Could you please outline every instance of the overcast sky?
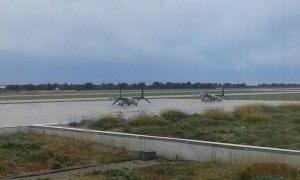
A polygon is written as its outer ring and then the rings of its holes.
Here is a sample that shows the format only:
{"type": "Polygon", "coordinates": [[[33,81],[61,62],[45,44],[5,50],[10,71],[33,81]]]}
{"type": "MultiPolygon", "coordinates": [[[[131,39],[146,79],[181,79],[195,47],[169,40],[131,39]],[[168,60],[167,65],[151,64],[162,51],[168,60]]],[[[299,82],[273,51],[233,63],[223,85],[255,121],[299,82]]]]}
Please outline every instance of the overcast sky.
{"type": "Polygon", "coordinates": [[[109,82],[127,82],[131,83],[140,82],[166,81],[179,82],[244,82],[250,84],[266,82],[283,82],[300,83],[300,0],[295,0],[0,0],[0,84],[21,83],[77,83],[92,82],[96,83],[109,82]]]}

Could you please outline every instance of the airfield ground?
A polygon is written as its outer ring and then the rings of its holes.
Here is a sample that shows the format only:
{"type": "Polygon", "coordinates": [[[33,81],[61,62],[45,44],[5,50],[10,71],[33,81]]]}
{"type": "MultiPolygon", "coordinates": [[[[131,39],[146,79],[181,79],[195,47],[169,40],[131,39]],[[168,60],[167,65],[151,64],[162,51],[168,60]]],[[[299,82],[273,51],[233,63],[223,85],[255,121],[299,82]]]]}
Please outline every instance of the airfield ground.
{"type": "MultiPolygon", "coordinates": [[[[231,89],[225,94],[231,99],[220,102],[203,102],[196,96],[204,90],[180,90],[146,91],[145,96],[151,100],[151,105],[145,101],[141,101],[138,106],[112,106],[112,97],[117,96],[119,91],[89,91],[75,92],[71,91],[49,92],[0,92],[0,127],[37,124],[60,123],[75,121],[79,121],[85,118],[96,118],[108,114],[120,114],[126,117],[133,116],[137,114],[157,114],[162,110],[170,108],[175,108],[183,110],[189,113],[200,113],[207,109],[214,108],[219,108],[228,111],[239,105],[252,104],[257,103],[275,105],[281,104],[300,103],[300,89],[231,89]]],[[[123,91],[124,97],[133,97],[139,95],[139,91],[123,91]]],[[[228,167],[221,166],[218,170],[223,178],[224,172],[228,172],[228,167]]],[[[207,169],[207,174],[212,175],[216,170],[215,164],[213,168],[207,169]]],[[[208,92],[218,94],[219,90],[208,92]]],[[[201,172],[204,171],[201,164],[201,172]]],[[[173,172],[173,166],[169,166],[173,172]]],[[[145,173],[141,169],[141,174],[145,173]]],[[[176,171],[179,169],[174,167],[176,171]]],[[[168,168],[166,172],[170,172],[168,168]]]]}
{"type": "MultiPolygon", "coordinates": [[[[141,100],[138,106],[112,106],[112,97],[118,96],[118,91],[84,91],[76,92],[70,91],[48,92],[32,91],[34,92],[0,92],[0,127],[14,126],[35,124],[62,123],[74,121],[79,121],[85,118],[95,118],[109,114],[120,114],[126,117],[144,113],[149,114],[157,114],[162,110],[170,108],[175,108],[184,110],[190,113],[200,113],[209,108],[220,108],[226,110],[231,110],[236,106],[247,104],[259,103],[275,105],[286,103],[300,103],[300,89],[228,89],[226,94],[229,98],[234,100],[224,100],[221,102],[214,102],[210,103],[202,102],[197,96],[204,90],[149,90],[145,91],[145,96],[151,100],[151,104],[141,100]]],[[[123,91],[123,97],[131,97],[138,96],[139,91],[123,91]]],[[[220,90],[215,90],[208,93],[218,93],[220,90]]]]}

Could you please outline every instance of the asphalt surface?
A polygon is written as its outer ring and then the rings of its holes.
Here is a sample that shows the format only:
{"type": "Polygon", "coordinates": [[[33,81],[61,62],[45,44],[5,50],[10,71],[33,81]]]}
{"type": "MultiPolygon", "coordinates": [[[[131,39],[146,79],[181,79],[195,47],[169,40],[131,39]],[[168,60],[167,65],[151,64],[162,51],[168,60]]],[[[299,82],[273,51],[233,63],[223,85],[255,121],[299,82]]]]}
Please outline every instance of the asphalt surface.
{"type": "Polygon", "coordinates": [[[131,117],[138,114],[157,114],[162,110],[172,108],[181,109],[190,113],[200,113],[209,108],[218,108],[226,110],[231,110],[236,106],[247,104],[259,103],[275,105],[286,103],[299,103],[299,101],[261,101],[253,100],[249,101],[247,100],[224,100],[220,102],[203,102],[198,99],[151,99],[151,104],[142,100],[136,107],[135,105],[129,106],[124,106],[112,105],[112,101],[86,101],[64,102],[50,102],[38,103],[26,103],[28,102],[9,104],[0,104],[0,127],[8,127],[24,125],[57,123],[65,123],[75,121],[79,121],[83,119],[96,118],[109,114],[119,114],[127,118],[131,117]]]}

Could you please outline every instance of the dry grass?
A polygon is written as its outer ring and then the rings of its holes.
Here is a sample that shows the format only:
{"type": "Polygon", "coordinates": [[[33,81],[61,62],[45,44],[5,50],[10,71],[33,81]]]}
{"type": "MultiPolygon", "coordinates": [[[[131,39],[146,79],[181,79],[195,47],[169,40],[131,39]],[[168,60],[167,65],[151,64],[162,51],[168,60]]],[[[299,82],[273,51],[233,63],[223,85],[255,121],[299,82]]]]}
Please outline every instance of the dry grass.
{"type": "Polygon", "coordinates": [[[143,115],[137,115],[139,116],[135,116],[131,121],[130,119],[129,124],[133,126],[150,125],[165,125],[167,123],[164,117],[155,116],[143,115]]]}
{"type": "Polygon", "coordinates": [[[66,138],[62,138],[55,136],[50,136],[41,134],[29,133],[19,133],[0,137],[0,175],[4,176],[13,174],[16,175],[22,173],[47,170],[52,169],[59,169],[71,166],[85,165],[89,164],[108,163],[125,161],[135,159],[135,157],[128,152],[113,148],[111,148],[83,141],[79,141],[66,138]]]}
{"type": "Polygon", "coordinates": [[[167,109],[165,110],[164,110],[160,112],[160,116],[164,117],[166,120],[173,119],[183,119],[188,117],[188,114],[185,112],[181,110],[177,109],[167,109]]]}
{"type": "Polygon", "coordinates": [[[277,108],[281,110],[290,111],[300,112],[300,104],[284,104],[277,107],[277,108]]]}
{"type": "Polygon", "coordinates": [[[251,104],[253,105],[246,105],[235,107],[233,113],[234,117],[238,119],[242,119],[242,117],[248,114],[254,114],[258,112],[262,112],[262,110],[263,110],[261,106],[256,104],[251,104]]]}
{"type": "Polygon", "coordinates": [[[250,105],[245,105],[234,108],[233,114],[236,119],[243,120],[248,122],[255,123],[265,121],[270,119],[270,117],[264,113],[262,112],[266,111],[273,112],[271,111],[276,111],[275,107],[267,105],[263,105],[254,104],[250,105]]]}
{"type": "Polygon", "coordinates": [[[245,170],[240,173],[240,178],[241,180],[260,179],[276,179],[274,178],[283,179],[295,179],[295,180],[300,178],[300,172],[295,168],[283,163],[255,163],[245,168],[245,170]]]}
{"type": "Polygon", "coordinates": [[[121,122],[121,119],[118,117],[110,115],[106,115],[108,116],[105,116],[99,119],[94,122],[93,122],[91,126],[95,128],[99,128],[104,127],[110,125],[116,124],[121,122]]]}
{"type": "Polygon", "coordinates": [[[263,113],[261,112],[251,112],[253,113],[245,114],[240,118],[243,120],[248,122],[255,123],[263,121],[265,121],[269,120],[269,117],[263,113]]]}
{"type": "Polygon", "coordinates": [[[219,120],[234,120],[234,117],[232,112],[227,112],[223,110],[215,109],[211,109],[213,110],[208,110],[202,113],[202,117],[206,119],[219,120]]]}

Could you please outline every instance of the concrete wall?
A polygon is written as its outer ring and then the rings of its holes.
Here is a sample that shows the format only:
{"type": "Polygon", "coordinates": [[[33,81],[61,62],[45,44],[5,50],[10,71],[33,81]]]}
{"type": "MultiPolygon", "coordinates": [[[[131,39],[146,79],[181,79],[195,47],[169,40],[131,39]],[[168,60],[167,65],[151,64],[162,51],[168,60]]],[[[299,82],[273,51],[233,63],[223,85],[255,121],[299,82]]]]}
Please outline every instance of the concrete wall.
{"type": "Polygon", "coordinates": [[[72,128],[68,128],[49,126],[31,126],[30,131],[51,135],[58,135],[62,137],[66,137],[80,140],[84,140],[132,151],[139,151],[148,149],[155,150],[158,156],[164,158],[174,160],[185,160],[205,162],[214,162],[231,163],[244,161],[248,163],[250,161],[256,162],[257,161],[268,162],[266,161],[275,162],[286,162],[296,166],[296,167],[300,167],[300,151],[278,149],[274,148],[264,148],[260,147],[218,143],[192,140],[149,136],[131,134],[107,132],[103,131],[85,130],[72,128]]]}

